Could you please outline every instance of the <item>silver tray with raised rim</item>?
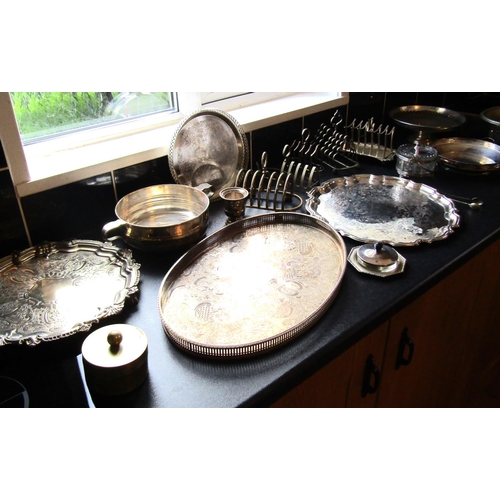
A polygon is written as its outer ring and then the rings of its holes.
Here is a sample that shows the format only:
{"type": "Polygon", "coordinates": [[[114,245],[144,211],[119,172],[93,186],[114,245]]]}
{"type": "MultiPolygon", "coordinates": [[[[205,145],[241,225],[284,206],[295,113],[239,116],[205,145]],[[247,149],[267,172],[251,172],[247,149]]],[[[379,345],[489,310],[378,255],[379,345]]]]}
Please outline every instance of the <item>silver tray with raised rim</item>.
{"type": "Polygon", "coordinates": [[[361,174],[329,180],[309,191],[305,207],[309,213],[326,221],[343,236],[366,243],[384,243],[394,246],[409,246],[429,243],[447,238],[459,224],[460,219],[452,200],[442,195],[435,189],[426,185],[398,177],[361,174]]]}
{"type": "Polygon", "coordinates": [[[249,151],[246,136],[236,120],[229,114],[217,109],[203,109],[195,112],[183,119],[176,130],[171,143],[168,157],[170,170],[174,179],[177,183],[194,187],[204,184],[210,184],[214,192],[210,200],[219,200],[219,192],[226,187],[233,186],[238,172],[248,166],[249,151]]]}
{"type": "Polygon", "coordinates": [[[440,163],[445,169],[469,174],[485,175],[500,169],[500,146],[492,142],[473,138],[467,138],[453,137],[436,140],[432,145],[438,152],[440,163]]]}
{"type": "Polygon", "coordinates": [[[66,242],[51,242],[29,248],[0,260],[0,346],[10,344],[23,344],[32,346],[70,336],[78,332],[88,331],[92,325],[101,319],[118,313],[123,309],[125,301],[138,291],[140,265],[134,261],[130,250],[118,248],[110,243],[90,240],[73,240],[66,242]]]}
{"type": "Polygon", "coordinates": [[[308,329],[327,309],[337,295],[346,267],[346,248],[341,236],[327,224],[309,215],[286,212],[281,212],[246,218],[226,226],[203,240],[185,254],[166,275],[160,287],[158,302],[161,319],[166,335],[180,348],[197,355],[213,358],[235,358],[251,356],[279,347],[308,329]]]}
{"type": "Polygon", "coordinates": [[[466,120],[464,115],[455,111],[440,107],[416,105],[398,107],[390,111],[390,117],[398,124],[409,129],[423,131],[441,132],[456,128],[464,124],[466,120]]]}

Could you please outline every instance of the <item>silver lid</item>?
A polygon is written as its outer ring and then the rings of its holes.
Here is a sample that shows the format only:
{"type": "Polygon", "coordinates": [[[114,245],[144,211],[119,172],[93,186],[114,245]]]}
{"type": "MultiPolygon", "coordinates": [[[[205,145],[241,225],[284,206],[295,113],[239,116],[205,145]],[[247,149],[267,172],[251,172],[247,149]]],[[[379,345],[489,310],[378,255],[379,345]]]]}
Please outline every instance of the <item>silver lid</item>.
{"type": "Polygon", "coordinates": [[[374,244],[366,244],[361,246],[358,250],[358,256],[364,263],[379,267],[386,267],[395,264],[398,260],[398,253],[391,246],[377,242],[374,244]]]}
{"type": "Polygon", "coordinates": [[[103,327],[90,334],[85,340],[82,346],[82,354],[86,361],[96,366],[104,368],[116,368],[128,365],[137,361],[147,348],[148,343],[146,335],[143,331],[138,328],[131,325],[123,324],[117,324],[103,327]]]}

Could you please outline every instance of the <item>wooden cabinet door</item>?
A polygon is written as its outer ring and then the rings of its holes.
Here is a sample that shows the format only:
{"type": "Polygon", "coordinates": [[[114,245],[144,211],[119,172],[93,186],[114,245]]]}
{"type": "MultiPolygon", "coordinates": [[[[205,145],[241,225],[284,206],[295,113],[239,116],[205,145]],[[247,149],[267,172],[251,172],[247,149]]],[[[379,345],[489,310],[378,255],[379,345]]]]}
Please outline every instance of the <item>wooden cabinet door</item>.
{"type": "Polygon", "coordinates": [[[384,324],[369,334],[355,345],[337,357],[328,364],[273,404],[273,408],[306,408],[363,407],[374,407],[376,400],[379,380],[373,372],[366,371],[367,360],[370,359],[375,369],[381,369],[388,326],[388,322],[384,324]],[[368,387],[368,391],[363,391],[363,383],[368,387]]]}
{"type": "Polygon", "coordinates": [[[352,374],[350,379],[347,403],[347,406],[352,408],[367,407],[375,407],[378,396],[378,393],[384,382],[384,377],[382,372],[385,348],[388,332],[389,323],[387,321],[374,330],[353,347],[352,374]]]}
{"type": "MultiPolygon", "coordinates": [[[[456,407],[465,405],[467,395],[470,391],[470,375],[474,372],[478,350],[484,342],[486,332],[484,328],[477,328],[478,320],[478,300],[487,281],[493,288],[498,281],[486,275],[492,271],[487,264],[491,252],[499,252],[494,247],[490,247],[474,258],[400,312],[390,318],[388,340],[383,370],[383,381],[377,402],[378,407],[456,407]],[[403,360],[397,368],[398,359],[403,360]]],[[[481,309],[485,307],[479,298],[481,309]]]]}
{"type": "Polygon", "coordinates": [[[493,405],[498,408],[500,393],[500,239],[477,256],[467,267],[469,282],[476,282],[479,290],[475,296],[470,296],[468,300],[472,309],[471,322],[468,326],[468,335],[458,361],[460,367],[458,371],[450,401],[451,406],[482,406],[485,402],[480,399],[487,396],[486,392],[495,396],[496,400],[493,405]]]}
{"type": "Polygon", "coordinates": [[[273,408],[324,408],[343,407],[346,405],[352,361],[352,352],[349,350],[340,355],[327,365],[312,375],[302,383],[297,386],[272,405],[273,408]]]}

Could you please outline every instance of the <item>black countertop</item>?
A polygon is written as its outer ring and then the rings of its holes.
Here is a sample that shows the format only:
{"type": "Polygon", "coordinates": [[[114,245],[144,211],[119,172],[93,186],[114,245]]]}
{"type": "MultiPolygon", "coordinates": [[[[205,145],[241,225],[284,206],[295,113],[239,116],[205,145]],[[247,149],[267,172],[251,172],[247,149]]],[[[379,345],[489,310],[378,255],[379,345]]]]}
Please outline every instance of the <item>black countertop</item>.
{"type": "MultiPolygon", "coordinates": [[[[168,339],[162,328],[157,302],[160,285],[167,272],[180,256],[148,253],[133,250],[134,259],[141,264],[141,278],[138,304],[127,304],[121,313],[96,325],[93,330],[110,323],[129,323],[142,329],[149,338],[149,377],[139,388],[128,394],[117,397],[91,397],[86,389],[79,350],[86,334],[36,347],[28,353],[26,348],[8,346],[0,350],[0,375],[12,377],[24,384],[28,391],[33,406],[180,407],[223,407],[268,406],[392,315],[498,238],[500,234],[500,173],[483,176],[468,176],[451,173],[439,168],[433,178],[416,179],[444,193],[470,197],[477,196],[483,199],[485,205],[479,210],[472,210],[461,204],[456,205],[460,215],[460,226],[446,239],[411,247],[398,247],[398,251],[407,259],[403,274],[382,278],[359,273],[349,263],[338,294],[333,304],[312,328],[288,344],[266,354],[240,361],[215,361],[196,357],[180,350],[168,339]]],[[[394,165],[376,165],[368,162],[347,174],[371,173],[377,175],[396,175],[394,165]]],[[[212,204],[208,234],[222,227],[225,222],[221,201],[212,204]]],[[[360,243],[344,237],[348,252],[360,243]]],[[[262,211],[252,210],[246,214],[261,214],[262,211]]]]}

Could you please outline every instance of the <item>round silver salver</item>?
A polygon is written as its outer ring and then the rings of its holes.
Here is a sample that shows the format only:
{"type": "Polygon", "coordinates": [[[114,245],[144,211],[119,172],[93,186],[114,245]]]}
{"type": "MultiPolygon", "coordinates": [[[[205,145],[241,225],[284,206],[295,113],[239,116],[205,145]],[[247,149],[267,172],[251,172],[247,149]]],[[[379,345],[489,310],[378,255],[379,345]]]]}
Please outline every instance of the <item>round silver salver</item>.
{"type": "Polygon", "coordinates": [[[381,176],[365,174],[332,179],[309,191],[305,207],[309,213],[326,221],[342,235],[366,243],[383,243],[393,246],[410,246],[422,243],[429,243],[447,238],[459,224],[460,218],[453,202],[430,186],[407,179],[391,176],[381,176]]]}
{"type": "Polygon", "coordinates": [[[234,185],[238,171],[247,168],[249,155],[248,145],[246,137],[238,122],[229,114],[217,109],[203,109],[195,112],[185,118],[178,126],[171,143],[168,157],[170,170],[174,179],[177,183],[195,187],[204,184],[212,185],[213,195],[210,200],[217,200],[222,189],[234,185]]]}

